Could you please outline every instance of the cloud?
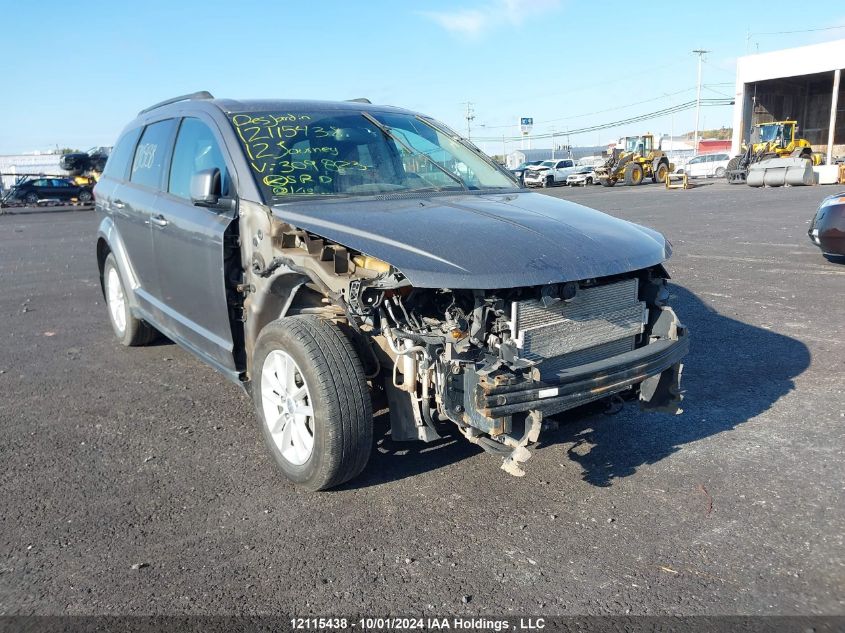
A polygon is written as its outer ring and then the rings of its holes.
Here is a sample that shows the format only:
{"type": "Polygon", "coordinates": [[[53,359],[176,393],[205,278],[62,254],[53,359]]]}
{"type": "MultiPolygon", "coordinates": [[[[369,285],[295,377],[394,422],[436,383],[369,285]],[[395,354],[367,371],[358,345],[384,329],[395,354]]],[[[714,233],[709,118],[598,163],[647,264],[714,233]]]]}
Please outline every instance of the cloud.
{"type": "Polygon", "coordinates": [[[421,15],[433,21],[446,30],[455,34],[476,38],[499,27],[508,25],[519,26],[527,19],[546,13],[551,10],[557,9],[560,4],[560,0],[490,0],[485,4],[472,8],[438,12],[422,12],[421,15]]]}
{"type": "Polygon", "coordinates": [[[489,27],[491,20],[491,16],[485,14],[478,10],[461,10],[449,12],[425,12],[422,14],[435,22],[445,29],[451,32],[476,37],[489,27]]]}

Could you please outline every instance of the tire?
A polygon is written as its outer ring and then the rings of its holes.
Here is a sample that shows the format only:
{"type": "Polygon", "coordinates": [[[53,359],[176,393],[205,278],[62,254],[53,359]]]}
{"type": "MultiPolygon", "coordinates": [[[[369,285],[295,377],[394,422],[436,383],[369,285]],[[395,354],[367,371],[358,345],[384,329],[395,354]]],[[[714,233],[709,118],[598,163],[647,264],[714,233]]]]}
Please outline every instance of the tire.
{"type": "Polygon", "coordinates": [[[593,183],[593,179],[588,177],[585,182],[586,182],[585,186],[594,184],[593,183]]]}
{"type": "Polygon", "coordinates": [[[742,158],[741,156],[737,156],[730,159],[727,165],[725,172],[725,176],[730,184],[741,184],[745,182],[743,181],[732,180],[730,176],[731,172],[738,169],[742,158]]]}
{"type": "Polygon", "coordinates": [[[145,322],[133,316],[130,309],[123,280],[113,254],[109,253],[104,263],[103,272],[103,289],[110,322],[116,338],[125,346],[143,346],[152,342],[157,336],[157,331],[145,322]]]}
{"type": "Polygon", "coordinates": [[[714,174],[716,178],[724,178],[726,174],[726,169],[723,167],[719,167],[715,170],[714,174]]]}
{"type": "Polygon", "coordinates": [[[91,192],[87,190],[83,190],[77,195],[77,200],[82,203],[86,203],[91,201],[93,197],[91,192]]]}
{"type": "Polygon", "coordinates": [[[599,181],[602,186],[607,187],[613,187],[616,183],[616,181],[612,179],[606,179],[600,178],[599,181]]]}
{"type": "Polygon", "coordinates": [[[625,185],[632,186],[639,185],[643,179],[643,171],[641,166],[636,163],[630,163],[625,166],[623,181],[625,185]]]}
{"type": "Polygon", "coordinates": [[[664,183],[667,175],[669,171],[668,165],[664,162],[660,162],[657,167],[652,178],[653,182],[658,183],[664,183]]]}
{"type": "Polygon", "coordinates": [[[265,326],[257,339],[253,360],[252,394],[262,435],[274,462],[286,477],[303,488],[315,491],[337,486],[360,474],[369,460],[373,438],[373,422],[370,396],[361,362],[352,344],[335,324],[308,315],[281,318],[265,326]],[[276,414],[276,420],[267,418],[276,414]]]}
{"type": "Polygon", "coordinates": [[[544,179],[542,183],[542,187],[544,188],[548,188],[553,186],[554,182],[553,176],[549,176],[544,179]]]}
{"type": "Polygon", "coordinates": [[[37,204],[39,200],[39,196],[34,192],[30,192],[25,195],[24,200],[26,203],[31,204],[37,204]]]}

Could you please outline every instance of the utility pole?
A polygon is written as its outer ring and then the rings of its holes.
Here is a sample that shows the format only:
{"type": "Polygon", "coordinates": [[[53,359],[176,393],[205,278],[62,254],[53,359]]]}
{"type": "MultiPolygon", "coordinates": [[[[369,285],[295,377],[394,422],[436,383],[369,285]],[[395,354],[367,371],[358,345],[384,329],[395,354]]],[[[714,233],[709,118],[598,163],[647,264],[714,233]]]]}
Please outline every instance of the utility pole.
{"type": "Polygon", "coordinates": [[[556,126],[551,126],[551,132],[552,148],[551,159],[555,159],[555,149],[556,151],[555,140],[556,126]]]}
{"type": "Polygon", "coordinates": [[[702,64],[703,56],[710,51],[701,49],[696,49],[691,52],[698,55],[698,71],[697,88],[696,111],[694,142],[694,155],[698,155],[699,135],[700,110],[701,102],[701,90],[702,84],[701,80],[702,76],[702,64]]]}
{"type": "Polygon", "coordinates": [[[465,102],[466,108],[466,112],[465,116],[467,123],[467,140],[471,140],[471,122],[475,117],[473,106],[473,102],[465,102]]]}

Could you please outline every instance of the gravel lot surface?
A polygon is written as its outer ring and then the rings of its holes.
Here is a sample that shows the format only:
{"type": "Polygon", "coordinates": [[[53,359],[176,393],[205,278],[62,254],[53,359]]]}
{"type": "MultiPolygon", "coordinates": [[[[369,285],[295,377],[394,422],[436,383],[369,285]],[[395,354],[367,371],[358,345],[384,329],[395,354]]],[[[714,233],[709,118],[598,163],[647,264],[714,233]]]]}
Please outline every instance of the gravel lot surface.
{"type": "Polygon", "coordinates": [[[342,489],[320,494],[299,493],[276,473],[264,453],[248,397],[182,349],[166,342],[147,348],[124,349],[111,337],[94,258],[95,213],[88,211],[19,213],[0,217],[0,465],[0,614],[219,614],[244,613],[405,615],[538,614],[845,614],[845,441],[845,266],[827,263],[806,237],[807,222],[830,187],[755,190],[716,183],[685,191],[666,191],[662,187],[553,189],[548,192],[663,231],[675,246],[670,264],[675,308],[692,332],[692,350],[684,371],[685,412],[680,416],[646,415],[629,406],[616,416],[590,414],[562,417],[560,430],[544,437],[522,480],[504,474],[496,458],[454,438],[435,445],[397,445],[385,440],[386,419],[376,419],[378,446],[364,475],[342,489]]]}

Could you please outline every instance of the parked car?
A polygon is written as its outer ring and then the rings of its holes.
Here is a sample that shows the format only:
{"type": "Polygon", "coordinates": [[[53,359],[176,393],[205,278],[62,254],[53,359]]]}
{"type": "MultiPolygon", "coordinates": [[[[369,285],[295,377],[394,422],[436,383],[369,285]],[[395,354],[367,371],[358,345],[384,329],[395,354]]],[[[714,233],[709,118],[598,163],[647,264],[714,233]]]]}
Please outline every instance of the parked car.
{"type": "Polygon", "coordinates": [[[51,178],[41,177],[26,180],[14,186],[9,193],[9,199],[23,201],[29,204],[35,204],[43,200],[51,200],[70,201],[74,199],[84,203],[93,200],[93,188],[87,185],[83,186],[77,185],[73,180],[65,178],[51,178]]]}
{"type": "Polygon", "coordinates": [[[568,175],[566,180],[566,184],[571,187],[576,185],[583,186],[590,185],[598,183],[595,173],[595,168],[591,166],[583,166],[577,168],[575,172],[568,175]]]}
{"type": "Polygon", "coordinates": [[[828,197],[823,200],[810,224],[808,234],[812,242],[821,249],[823,256],[830,261],[841,263],[845,263],[845,191],[828,197]]]}
{"type": "Polygon", "coordinates": [[[215,99],[205,92],[147,107],[122,131],[96,188],[97,262],[111,326],[118,340],[126,346],[149,344],[160,331],[250,393],[269,454],[283,474],[311,491],[335,486],[359,474],[367,463],[373,443],[372,398],[390,407],[391,440],[435,441],[445,432],[460,435],[501,459],[503,470],[518,475],[541,431],[543,417],[616,394],[640,399],[642,407],[678,412],[680,363],[688,348],[686,330],[668,304],[666,261],[672,248],[660,233],[570,202],[519,190],[511,175],[440,122],[409,110],[366,103],[215,99]]]}
{"type": "Polygon", "coordinates": [[[538,165],[543,162],[539,160],[537,161],[528,161],[521,164],[514,169],[510,170],[521,186],[525,186],[523,177],[526,170],[530,167],[538,165]]]}
{"type": "Polygon", "coordinates": [[[567,176],[576,170],[574,159],[551,159],[543,161],[538,165],[530,167],[523,174],[524,182],[527,187],[537,186],[548,187],[558,184],[565,183],[567,176]]]}
{"type": "Polygon", "coordinates": [[[714,177],[721,178],[725,177],[727,165],[731,157],[725,153],[714,153],[712,154],[699,155],[689,159],[685,165],[676,169],[676,173],[682,174],[686,173],[689,178],[706,177],[714,177]]]}

